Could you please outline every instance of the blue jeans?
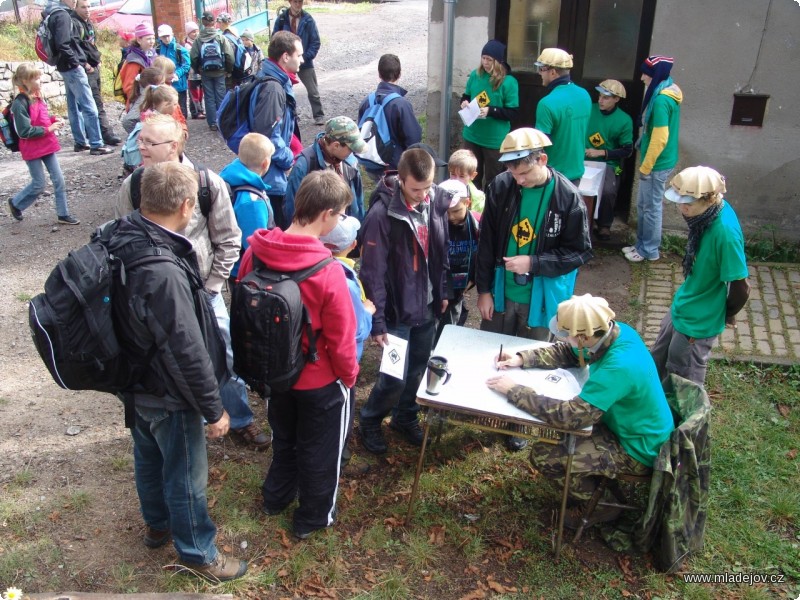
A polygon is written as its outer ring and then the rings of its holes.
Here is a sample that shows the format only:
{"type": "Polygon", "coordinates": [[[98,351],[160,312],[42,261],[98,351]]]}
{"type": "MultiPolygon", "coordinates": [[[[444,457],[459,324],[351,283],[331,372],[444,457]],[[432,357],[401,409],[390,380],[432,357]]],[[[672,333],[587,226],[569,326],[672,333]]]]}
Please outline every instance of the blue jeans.
{"type": "Polygon", "coordinates": [[[225,76],[223,75],[216,77],[202,75],[202,82],[204,96],[206,119],[209,126],[216,124],[216,112],[226,93],[225,76]]]}
{"type": "Polygon", "coordinates": [[[72,70],[60,73],[65,83],[69,121],[74,141],[78,145],[86,145],[86,137],[88,136],[89,145],[93,148],[100,148],[103,144],[97,108],[94,100],[86,73],[82,67],[77,67],[72,70]]]}
{"type": "Polygon", "coordinates": [[[47,169],[54,187],[57,217],[69,215],[67,204],[65,183],[56,153],[52,153],[37,159],[26,161],[32,181],[12,198],[12,203],[18,210],[23,211],[31,205],[42,193],[45,189],[46,183],[44,169],[47,169]]]}
{"type": "Polygon", "coordinates": [[[406,377],[402,380],[381,373],[360,413],[359,423],[362,428],[379,428],[382,420],[391,412],[393,422],[404,425],[416,422],[419,408],[416,402],[417,390],[427,367],[427,362],[431,353],[437,322],[431,313],[428,320],[421,325],[414,327],[402,324],[388,325],[387,329],[389,333],[408,341],[406,364],[406,377]]]}
{"type": "Polygon", "coordinates": [[[212,307],[219,327],[222,338],[226,346],[226,356],[227,364],[231,377],[221,389],[220,394],[223,406],[230,416],[230,428],[235,429],[240,429],[247,426],[253,422],[253,413],[249,406],[246,384],[233,372],[233,355],[230,334],[230,318],[221,294],[217,293],[211,296],[212,307]]]}
{"type": "Polygon", "coordinates": [[[639,185],[637,197],[637,233],[636,250],[643,257],[650,260],[659,258],[659,250],[662,234],[662,210],[665,186],[672,169],[658,171],[654,171],[647,175],[640,175],[639,185]]]}
{"type": "Polygon", "coordinates": [[[170,530],[180,560],[195,564],[208,564],[217,557],[215,542],[216,528],[209,515],[206,495],[208,468],[205,435],[202,415],[194,410],[170,411],[154,408],[136,407],[136,424],[133,430],[135,479],[142,514],[146,525],[158,530],[170,530]]]}

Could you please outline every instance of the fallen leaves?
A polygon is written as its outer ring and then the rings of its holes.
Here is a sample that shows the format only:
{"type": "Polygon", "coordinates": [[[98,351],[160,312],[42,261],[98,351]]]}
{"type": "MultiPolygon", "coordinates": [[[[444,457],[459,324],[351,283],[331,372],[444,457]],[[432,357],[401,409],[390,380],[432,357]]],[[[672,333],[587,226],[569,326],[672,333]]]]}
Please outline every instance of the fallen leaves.
{"type": "Polygon", "coordinates": [[[791,410],[791,409],[788,405],[782,404],[777,404],[777,409],[780,415],[787,419],[790,414],[791,410]]]}
{"type": "Polygon", "coordinates": [[[429,531],[429,543],[438,546],[443,546],[445,542],[445,527],[441,525],[432,526],[429,531]]]}

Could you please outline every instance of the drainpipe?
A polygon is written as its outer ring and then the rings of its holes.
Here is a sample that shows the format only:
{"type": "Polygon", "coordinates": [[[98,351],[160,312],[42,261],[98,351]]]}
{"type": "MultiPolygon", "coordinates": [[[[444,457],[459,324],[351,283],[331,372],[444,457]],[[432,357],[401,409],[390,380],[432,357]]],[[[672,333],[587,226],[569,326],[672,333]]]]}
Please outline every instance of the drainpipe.
{"type": "MultiPolygon", "coordinates": [[[[455,7],[457,0],[443,0],[444,50],[444,60],[442,66],[442,83],[440,109],[439,136],[439,145],[438,152],[443,161],[449,157],[450,135],[450,119],[452,78],[455,7]]],[[[441,167],[439,175],[441,180],[445,178],[446,172],[446,167],[441,167]]]]}

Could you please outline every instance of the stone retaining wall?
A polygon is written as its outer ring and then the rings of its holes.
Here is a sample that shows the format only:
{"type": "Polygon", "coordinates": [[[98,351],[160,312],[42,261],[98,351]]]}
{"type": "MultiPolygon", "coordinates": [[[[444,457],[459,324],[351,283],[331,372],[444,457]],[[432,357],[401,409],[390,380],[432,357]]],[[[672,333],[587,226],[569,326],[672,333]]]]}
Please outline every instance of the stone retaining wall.
{"type": "MultiPolygon", "coordinates": [[[[54,66],[51,66],[41,62],[34,63],[43,73],[41,80],[42,96],[49,105],[62,106],[66,107],[66,93],[62,78],[54,66]]],[[[12,76],[20,62],[0,62],[0,106],[5,106],[18,91],[12,84],[12,76]]]]}

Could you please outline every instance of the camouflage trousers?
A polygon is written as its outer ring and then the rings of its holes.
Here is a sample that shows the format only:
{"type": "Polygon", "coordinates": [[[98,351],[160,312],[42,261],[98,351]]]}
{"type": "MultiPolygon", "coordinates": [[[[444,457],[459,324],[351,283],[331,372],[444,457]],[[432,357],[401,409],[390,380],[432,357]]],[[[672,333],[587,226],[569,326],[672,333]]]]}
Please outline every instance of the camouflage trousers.
{"type": "MultiPolygon", "coordinates": [[[[576,437],[575,452],[573,459],[569,490],[570,498],[581,501],[588,501],[591,497],[602,478],[615,478],[621,474],[641,476],[648,475],[652,470],[626,453],[616,436],[602,422],[594,425],[591,437],[576,437]]],[[[563,440],[557,444],[539,443],[532,444],[530,459],[534,467],[543,475],[561,488],[564,480],[568,455],[566,441],[563,440]]]]}

